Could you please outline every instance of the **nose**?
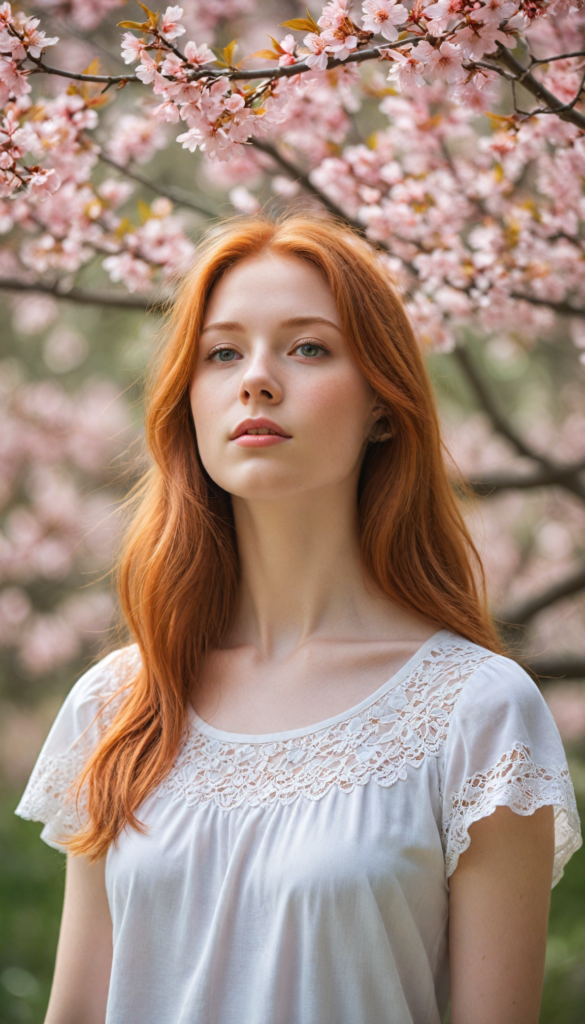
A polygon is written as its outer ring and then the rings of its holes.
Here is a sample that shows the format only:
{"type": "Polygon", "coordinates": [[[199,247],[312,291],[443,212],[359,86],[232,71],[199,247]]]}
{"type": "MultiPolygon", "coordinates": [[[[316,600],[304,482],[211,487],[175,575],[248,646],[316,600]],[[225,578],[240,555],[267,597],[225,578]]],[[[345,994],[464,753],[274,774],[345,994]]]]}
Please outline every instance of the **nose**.
{"type": "Polygon", "coordinates": [[[257,353],[249,361],[242,378],[239,397],[243,404],[247,405],[251,402],[267,402],[273,405],[279,404],[283,397],[283,389],[277,378],[267,353],[257,353]]]}

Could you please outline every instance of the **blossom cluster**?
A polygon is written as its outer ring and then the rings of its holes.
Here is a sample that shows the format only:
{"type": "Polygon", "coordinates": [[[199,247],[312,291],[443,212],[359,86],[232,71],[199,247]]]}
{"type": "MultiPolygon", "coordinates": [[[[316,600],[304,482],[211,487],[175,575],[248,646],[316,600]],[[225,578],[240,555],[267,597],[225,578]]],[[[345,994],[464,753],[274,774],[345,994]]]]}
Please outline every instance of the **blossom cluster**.
{"type": "Polygon", "coordinates": [[[109,624],[114,607],[108,590],[98,586],[71,598],[71,582],[103,568],[116,539],[117,523],[113,513],[118,496],[109,484],[107,467],[133,437],[128,408],[117,386],[107,380],[92,380],[73,396],[55,381],[26,381],[22,367],[11,360],[0,364],[0,497],[0,647],[15,649],[20,665],[31,674],[46,672],[78,655],[87,644],[95,643],[109,624]],[[50,610],[38,605],[36,598],[48,582],[62,596],[50,610]]]}
{"type": "Polygon", "coordinates": [[[420,334],[431,346],[448,350],[454,346],[456,328],[475,316],[487,335],[496,331],[515,332],[530,341],[552,325],[554,305],[570,299],[576,307],[585,307],[585,277],[580,226],[584,200],[582,184],[585,167],[585,140],[574,126],[537,117],[519,126],[505,122],[491,135],[478,139],[472,117],[451,102],[443,82],[420,91],[415,102],[396,96],[385,97],[380,106],[388,116],[389,127],[378,132],[372,145],[346,146],[338,156],[319,160],[310,174],[312,182],[350,216],[362,223],[369,237],[384,244],[389,251],[389,265],[411,296],[409,307],[420,334]],[[524,185],[530,173],[532,193],[524,185]]]}

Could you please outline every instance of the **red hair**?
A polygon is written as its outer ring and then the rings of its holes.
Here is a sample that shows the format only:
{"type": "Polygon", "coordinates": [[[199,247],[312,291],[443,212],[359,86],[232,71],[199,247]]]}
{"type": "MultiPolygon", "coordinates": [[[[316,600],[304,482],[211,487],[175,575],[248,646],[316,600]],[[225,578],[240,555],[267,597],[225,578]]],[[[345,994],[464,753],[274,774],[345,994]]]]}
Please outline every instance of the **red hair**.
{"type": "Polygon", "coordinates": [[[188,393],[206,302],[213,284],[237,261],[267,252],[310,261],[326,276],[338,309],[345,337],[362,372],[386,410],[394,433],[390,441],[369,444],[365,454],[358,493],[362,559],[371,576],[387,598],[495,652],[503,649],[487,607],[484,577],[479,555],[469,535],[446,470],[438,419],[430,381],[408,318],[376,250],[349,227],[330,218],[296,214],[274,222],[263,216],[235,219],[211,230],[183,283],[168,320],[168,339],[152,377],[147,396],[146,437],[153,462],[132,497],[134,513],[117,571],[121,608],[142,656],[142,667],[128,685],[127,697],[87,763],[78,783],[87,783],[88,825],[68,842],[69,851],[96,859],[104,854],[126,824],[145,832],[135,813],[145,798],[170,771],[184,733],[190,696],[207,650],[220,646],[233,620],[239,585],[239,567],[230,496],[212,481],[200,462],[188,393]]]}

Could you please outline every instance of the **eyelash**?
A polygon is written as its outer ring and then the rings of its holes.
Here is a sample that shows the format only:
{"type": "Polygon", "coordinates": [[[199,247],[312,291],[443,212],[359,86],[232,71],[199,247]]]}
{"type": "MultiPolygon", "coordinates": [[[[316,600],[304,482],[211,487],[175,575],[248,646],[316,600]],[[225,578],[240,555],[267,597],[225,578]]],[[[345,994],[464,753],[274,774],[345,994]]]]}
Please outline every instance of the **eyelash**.
{"type": "MultiPolygon", "coordinates": [[[[305,339],[297,343],[297,344],[293,350],[294,353],[298,349],[306,345],[309,345],[318,349],[319,349],[322,354],[328,355],[329,353],[328,349],[320,343],[309,339],[305,339]]],[[[231,351],[235,352],[236,350],[227,345],[223,345],[212,349],[207,358],[209,360],[213,360],[215,356],[224,351],[231,351]]],[[[318,356],[313,357],[304,357],[311,359],[321,358],[318,356]]]]}

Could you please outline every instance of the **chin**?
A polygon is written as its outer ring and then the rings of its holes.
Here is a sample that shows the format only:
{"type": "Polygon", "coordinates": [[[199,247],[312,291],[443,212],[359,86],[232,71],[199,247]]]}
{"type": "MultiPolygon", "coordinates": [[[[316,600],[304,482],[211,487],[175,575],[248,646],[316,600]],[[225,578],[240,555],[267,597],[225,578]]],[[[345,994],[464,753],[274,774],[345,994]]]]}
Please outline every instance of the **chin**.
{"type": "Polygon", "coordinates": [[[273,500],[291,498],[308,488],[306,479],[300,480],[296,474],[267,471],[267,467],[253,467],[253,471],[235,477],[230,475],[230,479],[226,479],[219,484],[233,496],[248,501],[254,501],[273,500]]]}

